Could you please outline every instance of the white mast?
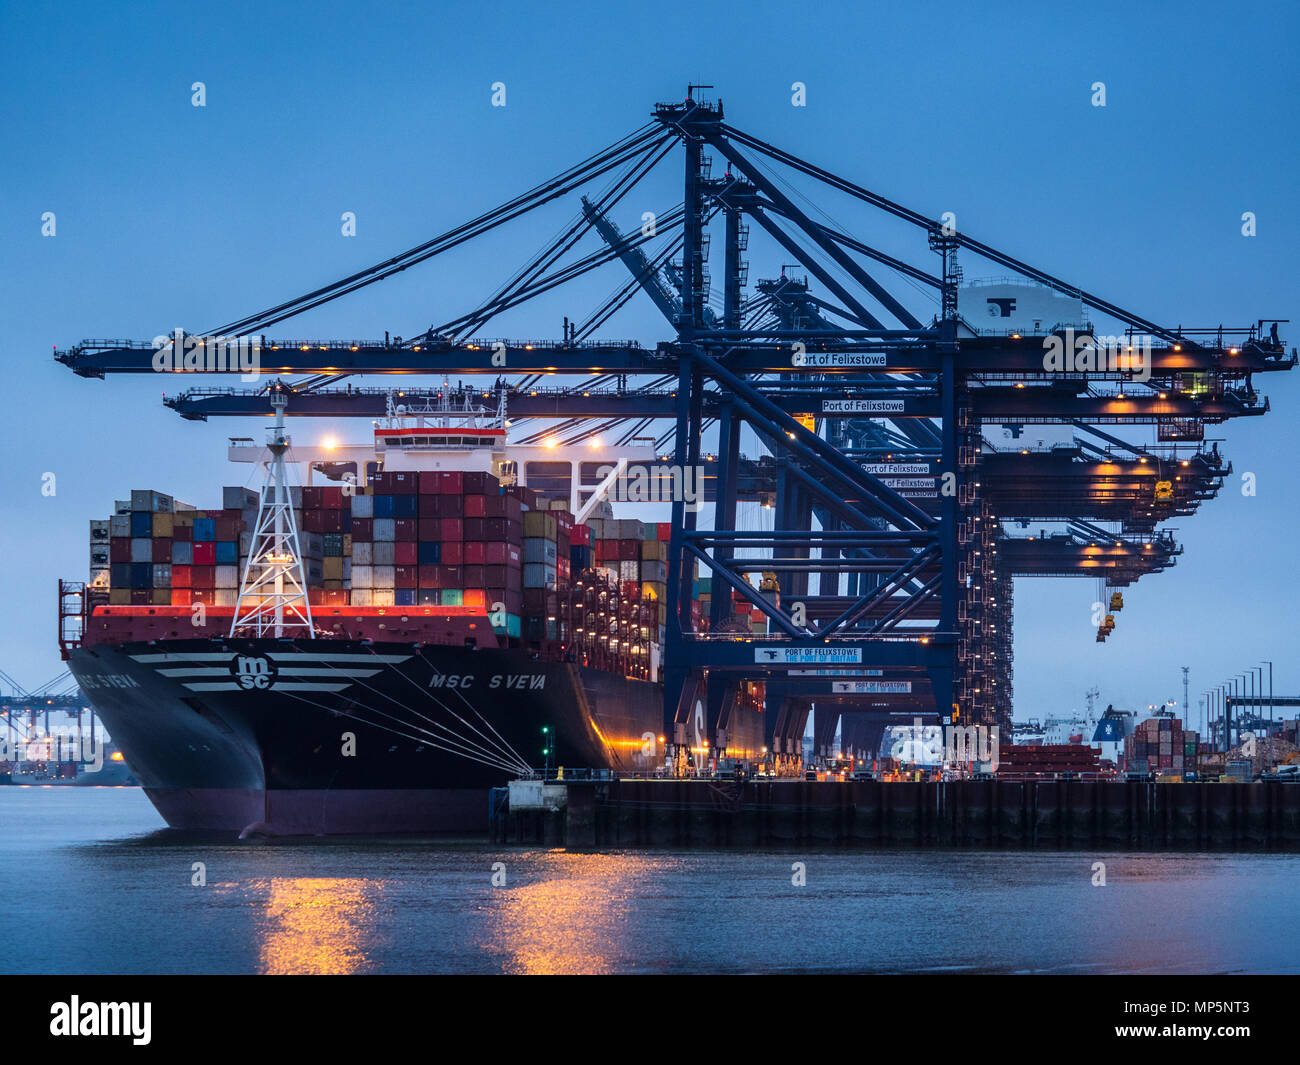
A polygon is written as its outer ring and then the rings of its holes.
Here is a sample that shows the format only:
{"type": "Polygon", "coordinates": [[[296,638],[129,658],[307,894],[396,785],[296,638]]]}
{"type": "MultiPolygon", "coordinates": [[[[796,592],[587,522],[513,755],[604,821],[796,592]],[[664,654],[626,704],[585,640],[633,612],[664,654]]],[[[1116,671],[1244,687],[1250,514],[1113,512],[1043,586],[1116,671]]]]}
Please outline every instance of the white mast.
{"type": "Polygon", "coordinates": [[[267,476],[260,495],[258,515],[231,627],[231,637],[240,628],[251,628],[257,636],[284,636],[286,630],[296,630],[310,639],[314,632],[293,508],[289,499],[284,455],[289,445],[285,435],[284,414],[288,399],[283,390],[276,388],[269,394],[276,418],[268,444],[271,458],[267,465],[267,476]]]}

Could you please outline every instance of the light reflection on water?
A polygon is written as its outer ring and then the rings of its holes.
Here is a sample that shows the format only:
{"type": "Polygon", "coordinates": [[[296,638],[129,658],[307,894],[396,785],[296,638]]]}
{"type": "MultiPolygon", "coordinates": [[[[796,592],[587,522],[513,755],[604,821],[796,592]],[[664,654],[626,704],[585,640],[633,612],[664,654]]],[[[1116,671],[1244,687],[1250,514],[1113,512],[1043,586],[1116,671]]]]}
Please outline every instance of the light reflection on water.
{"type": "Polygon", "coordinates": [[[577,855],[551,851],[531,874],[541,878],[509,890],[509,881],[497,901],[491,939],[509,961],[505,971],[524,974],[602,974],[620,971],[618,945],[626,947],[628,935],[635,930],[629,908],[636,903],[628,891],[632,882],[652,870],[652,861],[640,855],[577,855]]]}
{"type": "Polygon", "coordinates": [[[364,962],[375,898],[382,886],[366,879],[316,877],[312,878],[279,878],[242,885],[222,885],[220,889],[254,896],[265,893],[264,916],[259,929],[260,957],[259,972],[275,975],[294,974],[325,975],[357,972],[364,962]]]}
{"type": "Polygon", "coordinates": [[[135,789],[0,789],[0,972],[424,973],[821,972],[1300,972],[1300,940],[1293,934],[1300,855],[1108,854],[1044,852],[727,852],[576,854],[418,841],[290,841],[237,843],[157,832],[157,815],[135,789]],[[208,887],[191,887],[192,863],[206,865],[208,887]],[[1093,887],[1092,864],[1106,862],[1107,887],[1093,887]],[[791,883],[793,861],[806,863],[807,885],[791,883]],[[505,863],[506,885],[491,884],[495,862],[505,863]]]}

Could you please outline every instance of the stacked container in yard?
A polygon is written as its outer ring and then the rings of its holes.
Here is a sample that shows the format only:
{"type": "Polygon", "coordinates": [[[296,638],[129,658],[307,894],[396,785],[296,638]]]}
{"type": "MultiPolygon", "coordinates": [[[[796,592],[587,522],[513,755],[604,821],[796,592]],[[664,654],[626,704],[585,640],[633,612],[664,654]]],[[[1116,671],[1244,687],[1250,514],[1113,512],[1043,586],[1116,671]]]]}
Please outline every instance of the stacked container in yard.
{"type": "Polygon", "coordinates": [[[1198,753],[1204,745],[1198,745],[1199,734],[1195,731],[1183,729],[1181,720],[1169,717],[1158,717],[1148,719],[1138,724],[1133,734],[1125,739],[1125,753],[1128,769],[1147,769],[1155,773],[1180,774],[1197,770],[1199,758],[1198,753]]]}

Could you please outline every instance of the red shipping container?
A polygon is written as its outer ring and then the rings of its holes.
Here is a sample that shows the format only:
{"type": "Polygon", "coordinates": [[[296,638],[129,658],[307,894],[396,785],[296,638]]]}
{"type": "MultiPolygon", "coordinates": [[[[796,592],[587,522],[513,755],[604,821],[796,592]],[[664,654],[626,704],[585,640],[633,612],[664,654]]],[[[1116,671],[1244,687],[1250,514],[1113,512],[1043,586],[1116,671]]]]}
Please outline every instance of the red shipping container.
{"type": "Polygon", "coordinates": [[[444,565],[439,567],[440,573],[440,578],[443,582],[442,587],[449,589],[460,589],[464,587],[462,567],[458,566],[450,566],[444,565]]]}
{"type": "Polygon", "coordinates": [[[459,541],[463,539],[464,530],[462,520],[458,518],[440,518],[441,526],[441,538],[445,543],[448,541],[459,541]]]}
{"type": "Polygon", "coordinates": [[[463,516],[467,518],[481,518],[487,516],[486,507],[487,497],[480,494],[462,496],[463,506],[463,516]]]}
{"type": "Polygon", "coordinates": [[[197,590],[211,590],[215,588],[215,567],[210,565],[196,565],[191,568],[191,587],[197,590]]]}
{"type": "Polygon", "coordinates": [[[354,542],[369,542],[373,541],[373,519],[369,518],[353,518],[351,534],[354,542]]]}
{"type": "Polygon", "coordinates": [[[486,561],[486,545],[481,539],[469,538],[467,529],[467,538],[464,542],[464,562],[468,565],[484,565],[486,561]]]}
{"type": "Polygon", "coordinates": [[[173,539],[177,541],[186,542],[193,542],[193,529],[192,525],[181,526],[174,524],[173,529],[173,539]]]}
{"type": "Polygon", "coordinates": [[[153,538],[151,543],[152,563],[170,563],[171,559],[172,538],[153,538]]]}
{"type": "Polygon", "coordinates": [[[417,565],[419,560],[419,546],[416,541],[400,539],[394,543],[395,565],[417,565]]]}
{"type": "Polygon", "coordinates": [[[464,516],[464,497],[445,494],[439,497],[439,516],[443,518],[460,518],[464,516]]]}
{"type": "Polygon", "coordinates": [[[303,531],[314,533],[322,533],[326,531],[325,529],[323,516],[324,512],[318,509],[309,509],[304,511],[303,516],[303,531]]]}
{"type": "Polygon", "coordinates": [[[640,599],[641,584],[636,581],[626,581],[621,583],[620,588],[622,599],[637,603],[640,599]]]}
{"type": "Polygon", "coordinates": [[[419,567],[410,565],[397,565],[394,570],[394,580],[396,588],[409,589],[416,588],[418,584],[419,567]]]}
{"type": "Polygon", "coordinates": [[[173,581],[173,585],[171,591],[171,605],[176,606],[187,606],[191,605],[192,597],[192,592],[190,588],[186,587],[178,587],[173,581]]]}
{"type": "Polygon", "coordinates": [[[202,603],[206,605],[214,605],[215,597],[215,591],[211,588],[202,589],[196,588],[190,591],[190,604],[202,603]]]}
{"type": "Polygon", "coordinates": [[[618,559],[621,561],[627,561],[640,560],[640,540],[627,539],[618,541],[618,559]]]}
{"type": "Polygon", "coordinates": [[[443,495],[460,496],[464,491],[462,471],[440,471],[440,479],[439,494],[443,495]]]}
{"type": "Polygon", "coordinates": [[[130,605],[136,606],[141,605],[149,605],[151,597],[151,592],[147,589],[131,589],[130,594],[130,605]]]}
{"type": "Polygon", "coordinates": [[[226,516],[215,520],[215,540],[220,541],[238,541],[242,523],[240,518],[226,516]]]}
{"type": "MultiPolygon", "coordinates": [[[[457,566],[463,562],[463,543],[458,540],[442,541],[441,556],[444,565],[457,566]]],[[[446,587],[457,587],[449,585],[446,587]]]]}
{"type": "Polygon", "coordinates": [[[421,495],[435,496],[440,494],[440,473],[436,471],[421,471],[418,475],[418,490],[421,495]]]}
{"type": "Polygon", "coordinates": [[[671,540],[671,523],[657,523],[657,539],[666,542],[671,540]]]}
{"type": "Polygon", "coordinates": [[[562,557],[557,559],[557,580],[561,582],[567,582],[570,578],[570,561],[562,557]]]}
{"type": "Polygon", "coordinates": [[[180,588],[187,588],[191,587],[191,566],[187,565],[173,565],[171,573],[172,585],[173,589],[180,588]]]}
{"type": "Polygon", "coordinates": [[[420,565],[418,569],[418,587],[425,589],[435,589],[440,588],[440,573],[441,567],[437,565],[420,565]]]}
{"type": "Polygon", "coordinates": [[[442,497],[435,494],[426,495],[421,494],[418,501],[418,516],[423,519],[434,518],[439,518],[443,516],[441,506],[442,497]]]}
{"type": "Polygon", "coordinates": [[[418,490],[418,471],[395,471],[387,474],[390,487],[387,493],[380,494],[416,494],[418,490]]]}
{"type": "Polygon", "coordinates": [[[506,565],[511,568],[522,569],[523,561],[522,549],[518,543],[508,543],[506,546],[506,565]]]}
{"type": "Polygon", "coordinates": [[[302,506],[305,511],[322,509],[323,505],[323,489],[319,486],[304,486],[302,490],[302,506]]]}
{"type": "Polygon", "coordinates": [[[420,518],[418,526],[419,533],[418,540],[425,542],[436,542],[441,540],[441,518],[420,518]]]}
{"type": "Polygon", "coordinates": [[[583,523],[572,527],[570,537],[570,545],[589,545],[591,542],[591,528],[583,523]]]}
{"type": "Polygon", "coordinates": [[[317,512],[321,526],[321,533],[340,533],[344,531],[343,524],[343,510],[323,510],[317,512]]]}
{"type": "Polygon", "coordinates": [[[193,548],[194,566],[210,567],[215,566],[215,543],[211,541],[195,542],[193,548]]]}
{"type": "Polygon", "coordinates": [[[478,518],[464,518],[463,521],[464,539],[482,541],[488,539],[487,524],[488,519],[478,518]]]}
{"type": "Polygon", "coordinates": [[[510,570],[505,565],[489,565],[484,567],[484,583],[486,587],[505,588],[508,584],[508,574],[510,570]]]}
{"type": "Polygon", "coordinates": [[[115,537],[110,540],[110,563],[131,563],[131,543],[130,538],[115,537]]]}
{"type": "Polygon", "coordinates": [[[497,541],[483,542],[484,554],[484,563],[490,565],[505,565],[510,545],[497,541]]]}
{"type": "Polygon", "coordinates": [[[332,485],[322,487],[322,501],[321,505],[322,509],[342,509],[344,505],[343,487],[332,485]]]}
{"type": "Polygon", "coordinates": [[[419,520],[412,518],[407,519],[396,519],[394,525],[394,535],[396,540],[415,542],[419,539],[419,520]]]}
{"type": "Polygon", "coordinates": [[[463,592],[463,597],[462,601],[464,606],[469,607],[485,608],[485,591],[481,589],[465,589],[463,592]]]}
{"type": "Polygon", "coordinates": [[[482,588],[485,584],[485,567],[481,565],[467,565],[462,567],[464,587],[471,588],[482,588]]]}

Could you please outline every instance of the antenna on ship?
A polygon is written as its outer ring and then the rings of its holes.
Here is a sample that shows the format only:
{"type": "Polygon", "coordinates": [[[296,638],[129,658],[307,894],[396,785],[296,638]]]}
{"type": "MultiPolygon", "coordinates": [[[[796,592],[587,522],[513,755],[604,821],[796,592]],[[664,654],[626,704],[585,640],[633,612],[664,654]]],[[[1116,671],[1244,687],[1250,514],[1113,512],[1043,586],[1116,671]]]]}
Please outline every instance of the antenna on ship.
{"type": "Polygon", "coordinates": [[[285,434],[284,413],[289,399],[279,384],[270,391],[270,401],[276,415],[268,444],[271,459],[267,464],[267,476],[260,495],[258,514],[248,559],[243,575],[230,633],[233,638],[238,628],[249,627],[259,636],[283,636],[286,630],[304,630],[309,638],[314,632],[293,508],[289,496],[284,455],[289,445],[285,434]]]}

